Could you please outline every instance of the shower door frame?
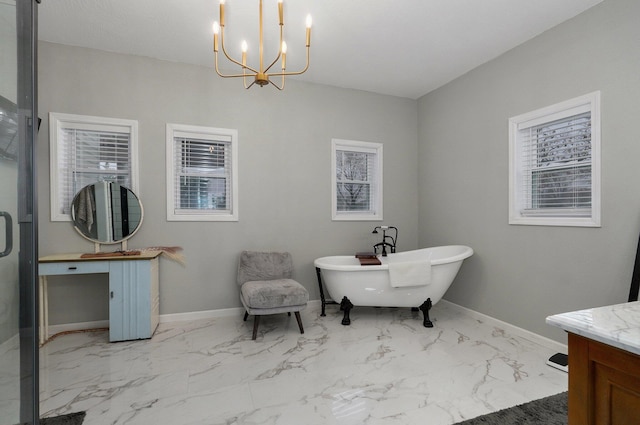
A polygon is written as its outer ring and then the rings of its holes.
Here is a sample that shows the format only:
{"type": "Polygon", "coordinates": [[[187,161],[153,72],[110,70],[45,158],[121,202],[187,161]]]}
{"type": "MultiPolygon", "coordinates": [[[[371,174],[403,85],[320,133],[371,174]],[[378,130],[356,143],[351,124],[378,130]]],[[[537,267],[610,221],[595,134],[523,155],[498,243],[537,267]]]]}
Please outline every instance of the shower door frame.
{"type": "Polygon", "coordinates": [[[18,215],[17,219],[19,231],[19,324],[20,362],[20,421],[24,424],[39,424],[39,361],[37,293],[36,286],[38,280],[37,213],[36,168],[36,144],[39,122],[37,111],[37,5],[41,0],[16,0],[17,58],[17,99],[19,144],[18,151],[18,215]]]}

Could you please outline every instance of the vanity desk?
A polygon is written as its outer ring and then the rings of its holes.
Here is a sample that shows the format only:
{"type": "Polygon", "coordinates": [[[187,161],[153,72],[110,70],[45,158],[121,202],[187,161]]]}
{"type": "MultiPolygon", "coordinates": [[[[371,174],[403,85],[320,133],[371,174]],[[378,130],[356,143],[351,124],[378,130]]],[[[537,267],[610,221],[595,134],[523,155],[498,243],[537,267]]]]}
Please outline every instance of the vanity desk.
{"type": "Polygon", "coordinates": [[[638,424],[640,419],[640,301],[626,303],[560,314],[547,317],[546,322],[551,325],[559,327],[568,332],[569,387],[568,398],[569,425],[579,425],[604,424],[619,425],[638,424]]]}
{"type": "Polygon", "coordinates": [[[143,251],[136,255],[110,255],[105,253],[87,258],[82,258],[82,254],[63,254],[46,256],[39,259],[40,344],[44,344],[48,339],[48,302],[47,298],[48,286],[47,276],[107,273],[109,285],[109,342],[151,338],[159,322],[159,261],[160,251],[143,251]]]}

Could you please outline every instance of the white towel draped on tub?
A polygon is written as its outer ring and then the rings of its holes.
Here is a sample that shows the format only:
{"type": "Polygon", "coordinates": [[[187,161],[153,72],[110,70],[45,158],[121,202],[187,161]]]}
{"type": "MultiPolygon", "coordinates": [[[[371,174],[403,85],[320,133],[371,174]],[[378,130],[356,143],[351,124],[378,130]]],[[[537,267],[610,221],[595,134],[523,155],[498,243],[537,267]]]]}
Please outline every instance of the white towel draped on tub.
{"type": "Polygon", "coordinates": [[[425,286],[431,284],[431,259],[429,258],[425,260],[406,262],[391,262],[388,266],[391,287],[425,286]]]}

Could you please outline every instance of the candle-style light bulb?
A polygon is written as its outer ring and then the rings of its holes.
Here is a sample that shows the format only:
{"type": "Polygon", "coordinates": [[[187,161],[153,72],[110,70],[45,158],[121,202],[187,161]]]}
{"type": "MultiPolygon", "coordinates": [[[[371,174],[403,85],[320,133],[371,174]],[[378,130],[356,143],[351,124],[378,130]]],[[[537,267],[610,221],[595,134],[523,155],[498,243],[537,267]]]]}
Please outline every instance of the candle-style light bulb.
{"type": "Polygon", "coordinates": [[[282,58],[282,70],[285,70],[286,68],[286,61],[287,45],[285,41],[283,41],[281,46],[282,58]]]}
{"type": "Polygon", "coordinates": [[[216,20],[213,24],[214,42],[214,52],[218,52],[218,36],[220,29],[219,23],[216,20]]]}
{"type": "Polygon", "coordinates": [[[306,47],[309,47],[310,45],[310,35],[312,23],[312,18],[310,14],[308,14],[306,20],[306,47]]]}
{"type": "Polygon", "coordinates": [[[248,48],[248,46],[246,40],[243,40],[241,45],[242,55],[242,63],[243,67],[246,66],[246,56],[248,48]]]}

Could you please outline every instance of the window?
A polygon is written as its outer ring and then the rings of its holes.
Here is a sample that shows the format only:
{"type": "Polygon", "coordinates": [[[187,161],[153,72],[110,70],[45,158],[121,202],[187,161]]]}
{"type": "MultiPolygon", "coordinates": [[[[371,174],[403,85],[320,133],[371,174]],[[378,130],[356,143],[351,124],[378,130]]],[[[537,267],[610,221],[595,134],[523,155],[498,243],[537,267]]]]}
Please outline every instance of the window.
{"type": "Polygon", "coordinates": [[[70,221],[70,207],[75,194],[86,185],[100,181],[114,181],[138,193],[137,162],[137,139],[138,121],[57,113],[50,113],[50,175],[51,221],[70,221]]]}
{"type": "Polygon", "coordinates": [[[510,211],[509,224],[600,227],[600,92],[590,94],[522,115],[510,119],[510,211]]]}
{"type": "Polygon", "coordinates": [[[332,220],[383,220],[382,205],[382,162],[383,146],[379,143],[375,143],[343,140],[333,139],[332,144],[332,220]]]}
{"type": "Polygon", "coordinates": [[[166,156],[167,160],[167,221],[238,221],[237,156],[237,130],[180,125],[176,124],[167,124],[166,156]]]}

